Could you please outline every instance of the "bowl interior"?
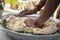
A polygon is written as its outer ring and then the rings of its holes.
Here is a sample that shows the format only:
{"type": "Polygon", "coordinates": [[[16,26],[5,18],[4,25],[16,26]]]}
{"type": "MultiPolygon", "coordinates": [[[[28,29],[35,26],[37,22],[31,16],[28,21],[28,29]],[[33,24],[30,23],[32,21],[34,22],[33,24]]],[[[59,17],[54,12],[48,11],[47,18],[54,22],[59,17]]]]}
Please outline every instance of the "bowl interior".
{"type": "MultiPolygon", "coordinates": [[[[12,15],[10,14],[5,16],[4,15],[2,24],[3,28],[4,28],[10,31],[11,32],[15,33],[16,34],[28,35],[29,37],[30,35],[35,36],[33,35],[29,33],[21,33],[15,32],[6,28],[5,25],[6,27],[6,20],[5,20],[8,16],[12,15]]],[[[57,20],[51,17],[52,18],[48,19],[54,22],[58,25],[59,24],[60,26],[59,22],[60,24],[60,21],[57,20]],[[56,20],[57,22],[58,23],[55,22],[56,20]],[[53,21],[53,19],[54,19],[54,20],[53,21]]],[[[55,35],[60,33],[60,30],[56,31],[58,32],[48,35],[42,35],[44,36],[48,36],[55,35]]],[[[27,17],[36,19],[38,16],[24,16],[27,17]]],[[[23,16],[18,15],[14,15],[14,16],[21,17],[23,16]]],[[[37,36],[36,34],[35,37],[36,36],[37,36]]],[[[40,35],[38,35],[38,36],[39,36],[40,35]]]]}

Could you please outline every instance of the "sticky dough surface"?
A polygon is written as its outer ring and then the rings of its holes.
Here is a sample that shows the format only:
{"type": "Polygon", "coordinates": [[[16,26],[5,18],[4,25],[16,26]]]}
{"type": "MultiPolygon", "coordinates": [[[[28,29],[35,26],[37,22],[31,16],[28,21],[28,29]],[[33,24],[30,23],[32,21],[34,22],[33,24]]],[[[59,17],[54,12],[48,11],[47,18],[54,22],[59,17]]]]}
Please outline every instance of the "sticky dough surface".
{"type": "Polygon", "coordinates": [[[35,34],[50,34],[56,32],[58,29],[57,24],[56,24],[53,22],[48,21],[45,23],[43,28],[41,28],[43,29],[39,28],[30,27],[26,26],[27,25],[23,22],[28,18],[26,17],[18,17],[11,15],[7,18],[6,19],[6,23],[7,21],[6,26],[7,28],[14,31],[22,31],[35,34]]]}

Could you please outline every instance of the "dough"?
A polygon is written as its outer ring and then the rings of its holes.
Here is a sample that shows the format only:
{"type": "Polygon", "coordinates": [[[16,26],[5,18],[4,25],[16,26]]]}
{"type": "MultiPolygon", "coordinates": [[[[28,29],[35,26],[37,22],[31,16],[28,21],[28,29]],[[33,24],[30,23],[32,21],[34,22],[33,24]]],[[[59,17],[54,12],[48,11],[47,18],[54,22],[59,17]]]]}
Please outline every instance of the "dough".
{"type": "Polygon", "coordinates": [[[37,34],[50,34],[56,32],[58,29],[57,24],[53,23],[55,22],[50,22],[49,20],[45,23],[43,28],[42,29],[40,28],[29,27],[24,23],[27,18],[28,17],[18,17],[10,15],[7,19],[6,17],[6,20],[7,24],[6,22],[7,27],[6,25],[7,28],[12,30],[15,31],[21,31],[30,33],[37,34]]]}
{"type": "Polygon", "coordinates": [[[15,31],[24,31],[24,27],[26,27],[26,24],[24,22],[26,19],[26,17],[17,17],[10,15],[12,16],[10,16],[7,18],[6,19],[7,24],[6,22],[7,27],[6,25],[7,28],[12,30],[15,31]]]}
{"type": "Polygon", "coordinates": [[[33,33],[33,27],[25,27],[24,30],[24,32],[33,33]]]}

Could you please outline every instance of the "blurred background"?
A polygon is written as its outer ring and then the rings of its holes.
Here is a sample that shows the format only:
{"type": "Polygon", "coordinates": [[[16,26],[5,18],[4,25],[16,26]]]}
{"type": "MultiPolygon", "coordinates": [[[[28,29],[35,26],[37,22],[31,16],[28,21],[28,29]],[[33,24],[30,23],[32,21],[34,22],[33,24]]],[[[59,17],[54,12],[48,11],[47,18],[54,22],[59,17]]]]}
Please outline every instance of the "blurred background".
{"type": "MultiPolygon", "coordinates": [[[[2,11],[7,11],[12,12],[13,11],[18,13],[23,10],[28,9],[32,9],[38,4],[40,0],[0,0],[0,17],[2,13],[2,11]]],[[[55,18],[56,18],[60,20],[60,3],[56,10],[52,16],[55,18]]],[[[44,10],[44,6],[43,9],[42,7],[40,11],[37,12],[40,13],[44,10]]]]}

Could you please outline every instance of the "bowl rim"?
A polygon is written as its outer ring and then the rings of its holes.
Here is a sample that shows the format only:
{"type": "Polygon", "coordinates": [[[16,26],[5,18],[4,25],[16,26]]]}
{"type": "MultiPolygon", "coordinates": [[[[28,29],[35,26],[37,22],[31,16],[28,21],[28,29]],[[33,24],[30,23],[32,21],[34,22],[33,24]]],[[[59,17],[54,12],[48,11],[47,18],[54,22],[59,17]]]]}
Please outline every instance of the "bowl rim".
{"type": "Polygon", "coordinates": [[[20,35],[28,36],[37,37],[49,37],[58,36],[60,33],[56,33],[47,35],[37,35],[25,33],[19,33],[8,29],[3,27],[3,31],[6,32],[4,31],[8,31],[15,34],[20,35]]]}
{"type": "MultiPolygon", "coordinates": [[[[25,33],[20,33],[10,30],[6,28],[2,25],[1,26],[3,27],[3,31],[8,31],[15,34],[22,35],[28,36],[39,37],[50,37],[59,35],[60,33],[53,34],[47,35],[37,35],[25,33]]],[[[7,16],[8,16],[8,15],[4,15],[7,16]]],[[[10,15],[12,14],[8,14],[10,15]]],[[[51,17],[50,19],[52,19],[51,17]]],[[[14,14],[13,13],[13,15],[14,15],[14,14]]],[[[4,17],[4,16],[3,15],[3,17],[4,17]]]]}

